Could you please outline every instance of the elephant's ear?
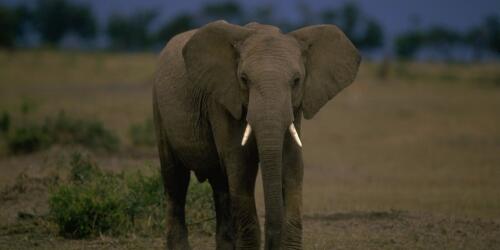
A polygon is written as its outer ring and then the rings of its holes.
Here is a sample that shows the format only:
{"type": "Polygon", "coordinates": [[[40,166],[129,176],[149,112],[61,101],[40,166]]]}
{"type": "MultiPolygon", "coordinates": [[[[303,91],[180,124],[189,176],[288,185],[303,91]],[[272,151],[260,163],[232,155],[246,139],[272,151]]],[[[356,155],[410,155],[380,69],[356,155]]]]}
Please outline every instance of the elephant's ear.
{"type": "Polygon", "coordinates": [[[185,45],[182,52],[189,79],[195,84],[199,84],[204,91],[227,109],[235,119],[241,119],[242,105],[241,92],[237,75],[237,66],[238,52],[236,48],[239,43],[244,40],[253,32],[249,29],[230,24],[224,21],[217,21],[208,24],[196,31],[191,38],[185,45]]]}
{"type": "Polygon", "coordinates": [[[305,54],[305,59],[306,75],[304,93],[302,104],[305,119],[311,119],[319,110],[319,109],[343,89],[352,83],[357,73],[361,58],[357,50],[351,42],[346,36],[337,26],[331,25],[316,25],[299,29],[288,34],[296,38],[303,47],[305,54]]]}

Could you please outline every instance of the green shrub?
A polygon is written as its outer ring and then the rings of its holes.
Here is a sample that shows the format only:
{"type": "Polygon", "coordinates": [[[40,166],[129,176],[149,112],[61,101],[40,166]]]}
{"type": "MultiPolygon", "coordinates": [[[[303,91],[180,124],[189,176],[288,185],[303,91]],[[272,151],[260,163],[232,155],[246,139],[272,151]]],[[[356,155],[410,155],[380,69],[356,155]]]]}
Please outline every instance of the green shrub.
{"type": "MultiPolygon", "coordinates": [[[[140,172],[125,174],[115,174],[104,172],[94,163],[90,159],[79,154],[72,155],[69,182],[60,185],[51,191],[49,201],[50,216],[59,227],[61,235],[72,238],[84,238],[104,234],[115,235],[129,233],[135,233],[149,235],[153,233],[162,234],[164,227],[164,200],[162,180],[158,170],[149,175],[145,175],[140,172]]],[[[192,230],[198,230],[210,234],[214,233],[214,208],[211,196],[211,189],[207,183],[201,184],[193,182],[190,186],[186,204],[187,222],[192,230]]]]}
{"type": "Polygon", "coordinates": [[[24,153],[30,153],[42,149],[46,147],[51,144],[51,139],[44,128],[38,125],[34,124],[27,124],[20,127],[15,128],[14,130],[7,134],[6,140],[8,149],[11,153],[17,154],[24,153]]]}
{"type": "Polygon", "coordinates": [[[70,176],[70,180],[75,183],[80,183],[91,182],[95,178],[99,178],[102,174],[97,165],[91,161],[91,160],[88,156],[84,156],[79,153],[73,153],[71,156],[70,167],[71,165],[70,176]]]}
{"type": "Polygon", "coordinates": [[[11,123],[10,116],[11,115],[7,112],[3,112],[0,116],[0,135],[5,135],[9,131],[11,123]]]}
{"type": "Polygon", "coordinates": [[[155,145],[156,139],[155,141],[154,125],[152,120],[151,119],[147,119],[144,123],[134,124],[131,125],[129,129],[129,134],[132,144],[136,146],[151,146],[155,145]]]}
{"type": "Polygon", "coordinates": [[[101,122],[94,120],[89,120],[77,119],[67,116],[64,112],[60,112],[56,117],[47,117],[43,123],[38,123],[25,120],[9,131],[6,137],[6,143],[10,152],[15,153],[30,153],[47,147],[54,144],[65,145],[81,145],[94,150],[101,150],[112,151],[117,149],[119,145],[118,137],[111,131],[105,128],[101,122]]]}
{"type": "Polygon", "coordinates": [[[125,188],[122,176],[109,173],[102,172],[95,163],[92,162],[88,156],[83,156],[79,153],[75,153],[71,156],[70,167],[70,182],[59,186],[51,191],[49,201],[50,213],[51,217],[59,226],[60,234],[66,237],[73,238],[81,238],[106,234],[116,235],[126,231],[130,224],[127,216],[124,212],[126,208],[123,202],[123,189],[125,188]]]}
{"type": "Polygon", "coordinates": [[[148,175],[144,175],[140,172],[136,172],[136,173],[127,177],[127,192],[124,198],[127,208],[126,212],[130,220],[134,227],[134,231],[141,234],[148,235],[155,232],[159,233],[163,232],[164,226],[164,203],[163,186],[161,178],[159,174],[148,175]]]}
{"type": "Polygon", "coordinates": [[[45,122],[44,127],[47,131],[54,144],[78,144],[93,149],[103,149],[108,151],[112,151],[117,149],[119,142],[117,136],[111,131],[106,129],[101,122],[94,120],[85,120],[72,118],[66,115],[64,112],[60,112],[55,118],[47,118],[45,122]]]}
{"type": "Polygon", "coordinates": [[[115,176],[105,175],[96,180],[82,185],[61,185],[51,196],[49,201],[50,213],[55,222],[59,225],[60,234],[66,237],[73,238],[81,238],[103,234],[107,234],[116,235],[127,231],[130,226],[130,222],[125,212],[126,208],[123,199],[122,188],[115,176]]]}

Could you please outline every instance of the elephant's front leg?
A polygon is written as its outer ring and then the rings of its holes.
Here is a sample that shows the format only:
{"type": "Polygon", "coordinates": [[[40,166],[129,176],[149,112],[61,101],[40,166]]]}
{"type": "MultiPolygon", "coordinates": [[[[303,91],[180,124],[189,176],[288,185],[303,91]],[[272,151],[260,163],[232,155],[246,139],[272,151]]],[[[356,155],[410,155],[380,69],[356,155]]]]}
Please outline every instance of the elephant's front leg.
{"type": "Polygon", "coordinates": [[[283,241],[284,249],[302,249],[302,190],[303,168],[302,152],[300,147],[296,145],[296,144],[290,136],[285,137],[285,146],[283,162],[283,173],[284,205],[285,213],[283,241]]]}
{"type": "Polygon", "coordinates": [[[224,161],[228,176],[233,223],[235,227],[236,249],[260,249],[260,229],[257,214],[254,193],[255,183],[258,167],[257,159],[252,159],[239,154],[233,154],[226,157],[224,161]]]}
{"type": "Polygon", "coordinates": [[[208,179],[212,187],[213,191],[213,195],[216,213],[216,250],[234,250],[234,230],[232,218],[230,208],[231,210],[230,201],[227,180],[226,176],[222,173],[218,173],[208,179]]]}

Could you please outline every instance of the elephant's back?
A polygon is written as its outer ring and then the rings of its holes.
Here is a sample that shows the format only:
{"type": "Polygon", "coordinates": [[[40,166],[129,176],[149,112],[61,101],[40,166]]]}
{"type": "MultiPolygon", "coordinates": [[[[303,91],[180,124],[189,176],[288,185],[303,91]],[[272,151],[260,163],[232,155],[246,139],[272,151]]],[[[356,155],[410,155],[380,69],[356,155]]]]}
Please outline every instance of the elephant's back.
{"type": "Polygon", "coordinates": [[[170,107],[178,109],[187,108],[189,97],[190,82],[187,75],[182,54],[182,50],[184,46],[196,30],[191,30],[175,36],[168,42],[160,54],[157,64],[157,69],[155,74],[154,87],[155,97],[159,105],[163,109],[170,107]]]}
{"type": "Polygon", "coordinates": [[[158,67],[156,73],[155,82],[155,86],[165,84],[165,82],[177,82],[180,80],[186,80],[186,73],[183,56],[182,55],[182,50],[184,46],[191,37],[197,30],[191,30],[179,34],[170,39],[166,45],[161,52],[158,61],[158,67]]]}

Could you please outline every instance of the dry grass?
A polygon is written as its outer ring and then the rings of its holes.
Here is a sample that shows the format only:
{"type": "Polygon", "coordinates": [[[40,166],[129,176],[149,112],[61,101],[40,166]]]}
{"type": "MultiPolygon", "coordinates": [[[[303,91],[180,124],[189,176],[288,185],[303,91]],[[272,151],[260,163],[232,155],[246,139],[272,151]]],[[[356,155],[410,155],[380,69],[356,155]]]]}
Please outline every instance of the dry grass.
{"type": "MultiPolygon", "coordinates": [[[[307,216],[331,214],[341,212],[405,210],[412,214],[407,220],[413,227],[406,228],[410,234],[426,233],[426,225],[411,217],[426,214],[422,219],[434,225],[440,221],[434,218],[447,218],[446,230],[450,230],[469,218],[500,221],[500,94],[498,64],[473,65],[459,64],[452,65],[412,63],[394,64],[387,80],[376,79],[377,65],[369,62],[363,64],[356,82],[323,108],[313,120],[304,122],[302,133],[306,166],[304,184],[304,212],[307,216]]],[[[151,113],[150,81],[155,67],[156,56],[149,54],[133,54],[81,53],[38,51],[0,53],[0,109],[16,112],[24,99],[37,105],[37,115],[51,114],[63,109],[78,116],[86,116],[98,118],[125,138],[130,124],[144,121],[151,113]]],[[[330,226],[310,218],[306,220],[304,232],[307,249],[331,249],[334,240],[347,248],[390,248],[391,240],[386,246],[384,231],[376,232],[377,228],[361,226],[372,222],[359,219],[357,224],[332,221],[330,226]],[[368,233],[366,244],[348,245],[368,233]],[[340,233],[334,238],[328,231],[340,233]]],[[[23,157],[5,157],[0,160],[1,185],[11,183],[19,172],[12,169],[45,169],[54,152],[50,151],[23,157]]],[[[99,160],[118,169],[136,165],[139,161],[150,160],[157,165],[154,152],[139,156],[125,152],[117,155],[100,156],[99,160]]],[[[263,215],[262,190],[259,182],[257,195],[259,210],[263,215]]],[[[427,246],[461,247],[460,245],[432,244],[432,236],[427,246]]],[[[498,230],[475,225],[472,230],[498,230]]],[[[476,234],[470,234],[472,240],[482,241],[476,234]]],[[[413,248],[427,248],[417,244],[413,248]]],[[[394,230],[402,229],[397,223],[394,230]]],[[[389,221],[380,227],[390,226],[389,221]]],[[[486,244],[477,248],[489,248],[486,244]]]]}
{"type": "Polygon", "coordinates": [[[109,126],[117,130],[122,136],[126,135],[129,124],[133,122],[142,122],[146,115],[150,115],[151,95],[150,86],[155,67],[156,57],[151,54],[113,54],[101,52],[92,53],[72,52],[37,51],[22,51],[18,52],[0,52],[0,107],[7,110],[18,111],[22,102],[26,101],[35,105],[39,115],[51,114],[63,109],[69,113],[79,116],[95,117],[103,121],[109,126]]]}

